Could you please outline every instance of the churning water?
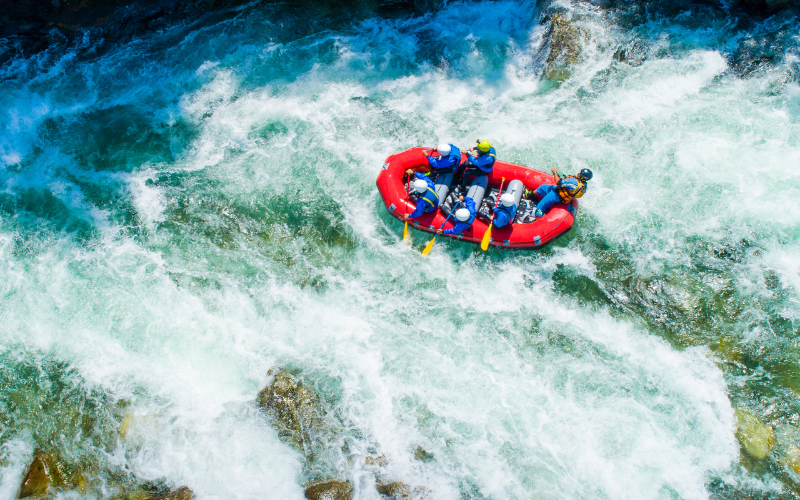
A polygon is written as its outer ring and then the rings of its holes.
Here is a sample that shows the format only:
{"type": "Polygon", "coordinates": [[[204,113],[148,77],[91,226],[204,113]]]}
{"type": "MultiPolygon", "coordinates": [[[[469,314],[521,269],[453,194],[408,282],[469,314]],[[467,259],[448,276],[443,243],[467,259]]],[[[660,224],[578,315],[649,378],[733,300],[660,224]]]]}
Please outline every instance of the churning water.
{"type": "Polygon", "coordinates": [[[117,44],[87,35],[70,43],[58,41],[36,55],[21,54],[12,39],[3,41],[0,74],[0,361],[0,496],[13,498],[35,451],[44,448],[78,465],[99,487],[58,493],[65,499],[114,496],[113,481],[147,481],[191,488],[200,499],[301,499],[305,484],[328,479],[351,480],[357,499],[380,499],[366,456],[382,456],[381,480],[402,482],[433,499],[628,499],[795,498],[799,454],[800,187],[800,96],[796,22],[769,19],[744,30],[728,17],[690,10],[635,23],[591,5],[501,1],[450,4],[434,15],[390,17],[255,4],[223,16],[202,18],[117,44]],[[546,171],[555,166],[567,174],[589,166],[595,173],[573,231],[545,250],[506,253],[442,239],[426,259],[419,254],[430,235],[412,232],[413,246],[401,245],[402,225],[386,213],[374,183],[386,155],[446,139],[467,148],[478,138],[492,140],[500,158],[546,171]],[[320,393],[327,415],[326,451],[312,461],[283,441],[253,401],[275,365],[290,369],[320,393]],[[561,85],[546,81],[546,15],[562,10],[580,35],[581,54],[561,85]],[[781,55],[771,64],[737,69],[732,61],[756,38],[781,55]],[[767,455],[755,458],[736,439],[742,414],[764,432],[767,455]],[[639,60],[619,61],[620,46],[639,52],[639,60]]]}

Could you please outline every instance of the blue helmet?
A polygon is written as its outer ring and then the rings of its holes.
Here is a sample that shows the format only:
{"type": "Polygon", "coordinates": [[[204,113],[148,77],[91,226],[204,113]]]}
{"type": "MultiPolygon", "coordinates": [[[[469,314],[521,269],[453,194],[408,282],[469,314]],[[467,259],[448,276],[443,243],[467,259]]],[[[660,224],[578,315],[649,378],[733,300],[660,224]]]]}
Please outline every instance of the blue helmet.
{"type": "Polygon", "coordinates": [[[580,177],[584,180],[588,180],[592,179],[593,175],[592,171],[587,168],[585,168],[580,171],[579,177],[580,177]]]}

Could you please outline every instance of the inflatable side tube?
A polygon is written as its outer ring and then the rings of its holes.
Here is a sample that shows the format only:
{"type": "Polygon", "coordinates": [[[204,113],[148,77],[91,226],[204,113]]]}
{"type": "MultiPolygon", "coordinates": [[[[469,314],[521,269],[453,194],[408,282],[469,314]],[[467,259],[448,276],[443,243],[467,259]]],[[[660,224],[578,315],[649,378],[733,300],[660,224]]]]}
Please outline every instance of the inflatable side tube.
{"type": "Polygon", "coordinates": [[[438,176],[435,182],[435,190],[439,198],[441,204],[443,204],[447,197],[454,175],[453,171],[449,173],[443,174],[438,176]]]}
{"type": "MultiPolygon", "coordinates": [[[[512,180],[508,185],[503,194],[508,193],[514,195],[514,204],[519,208],[522,195],[524,194],[525,188],[524,184],[519,180],[512,180]]],[[[513,222],[516,213],[512,215],[511,219],[513,222]]]]}
{"type": "Polygon", "coordinates": [[[482,201],[488,184],[488,176],[483,175],[476,178],[470,186],[467,192],[466,196],[472,198],[475,203],[476,207],[480,207],[482,201]]]}

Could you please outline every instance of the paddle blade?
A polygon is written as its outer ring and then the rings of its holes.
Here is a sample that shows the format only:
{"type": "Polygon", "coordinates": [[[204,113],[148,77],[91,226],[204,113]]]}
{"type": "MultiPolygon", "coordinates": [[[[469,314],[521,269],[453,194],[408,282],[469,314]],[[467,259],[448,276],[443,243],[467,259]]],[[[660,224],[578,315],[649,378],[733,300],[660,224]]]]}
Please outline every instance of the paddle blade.
{"type": "Polygon", "coordinates": [[[491,237],[491,233],[492,225],[491,222],[484,235],[480,246],[483,251],[487,251],[491,237]]]}
{"type": "Polygon", "coordinates": [[[411,243],[411,239],[408,232],[408,223],[406,220],[405,224],[403,236],[403,244],[408,245],[412,244],[411,243]]]}
{"type": "Polygon", "coordinates": [[[436,236],[433,237],[433,238],[426,246],[422,251],[422,255],[428,255],[430,252],[436,240],[436,236]]]}

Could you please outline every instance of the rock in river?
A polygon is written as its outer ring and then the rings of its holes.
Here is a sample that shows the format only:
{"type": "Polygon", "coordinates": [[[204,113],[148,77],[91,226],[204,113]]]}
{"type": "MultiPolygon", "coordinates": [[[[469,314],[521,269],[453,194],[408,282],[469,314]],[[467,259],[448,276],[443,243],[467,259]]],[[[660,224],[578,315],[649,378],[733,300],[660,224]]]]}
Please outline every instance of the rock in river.
{"type": "Polygon", "coordinates": [[[23,481],[19,493],[19,498],[23,498],[32,497],[36,498],[44,496],[48,489],[52,486],[57,486],[60,481],[60,476],[57,463],[49,454],[42,452],[37,452],[23,481]]]}
{"type": "Polygon", "coordinates": [[[272,368],[269,374],[274,376],[273,381],[259,393],[257,397],[258,404],[271,419],[279,431],[279,435],[308,456],[312,451],[312,436],[321,430],[324,413],[320,403],[320,398],[312,388],[306,386],[292,374],[283,368],[278,369],[272,368]]]}
{"type": "Polygon", "coordinates": [[[306,488],[305,493],[306,498],[310,500],[351,500],[353,493],[353,488],[349,481],[344,482],[335,480],[322,483],[316,484],[306,488]]]}
{"type": "Polygon", "coordinates": [[[767,455],[775,440],[775,434],[772,428],[761,421],[757,416],[746,410],[736,410],[737,430],[736,435],[741,444],[749,455],[756,459],[763,460],[767,455]]]}
{"type": "Polygon", "coordinates": [[[571,72],[571,66],[578,62],[582,51],[581,39],[582,33],[575,23],[564,14],[558,13],[553,16],[548,26],[546,35],[549,40],[549,51],[547,56],[545,76],[548,80],[563,81],[567,79],[571,72]]]}

